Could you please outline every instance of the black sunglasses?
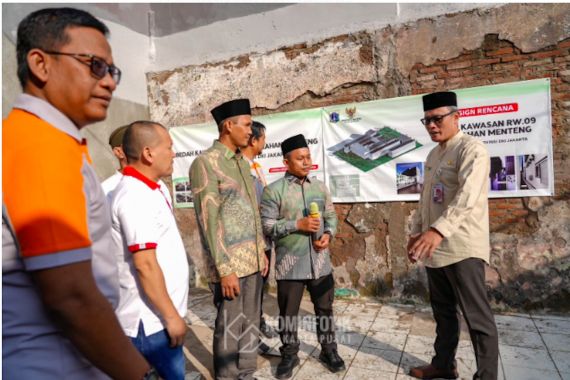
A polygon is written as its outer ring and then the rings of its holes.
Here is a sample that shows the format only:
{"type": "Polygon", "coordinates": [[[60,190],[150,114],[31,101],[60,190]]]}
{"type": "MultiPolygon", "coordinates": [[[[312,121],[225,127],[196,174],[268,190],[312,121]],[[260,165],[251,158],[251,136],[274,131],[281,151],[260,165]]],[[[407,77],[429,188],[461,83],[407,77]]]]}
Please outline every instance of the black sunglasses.
{"type": "Polygon", "coordinates": [[[80,62],[89,66],[92,74],[99,79],[102,79],[108,72],[117,85],[120,83],[121,77],[121,70],[115,66],[107,64],[104,59],[91,54],[79,54],[69,53],[50,51],[43,51],[46,53],[52,55],[58,55],[69,56],[76,59],[80,62]],[[80,58],[86,58],[90,61],[85,61],[80,58]]]}
{"type": "Polygon", "coordinates": [[[456,110],[455,110],[443,115],[442,115],[425,118],[420,119],[421,123],[425,126],[427,126],[431,124],[433,121],[437,126],[441,125],[442,121],[445,117],[457,112],[456,110]]]}

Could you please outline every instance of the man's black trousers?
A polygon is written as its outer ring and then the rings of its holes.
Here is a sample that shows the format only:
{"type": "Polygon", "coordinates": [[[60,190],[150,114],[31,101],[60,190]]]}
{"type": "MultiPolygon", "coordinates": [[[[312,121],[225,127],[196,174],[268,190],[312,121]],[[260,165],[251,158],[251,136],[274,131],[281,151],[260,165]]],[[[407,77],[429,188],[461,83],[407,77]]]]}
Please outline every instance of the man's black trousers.
{"type": "Polygon", "coordinates": [[[440,369],[450,369],[456,367],[455,356],[459,340],[460,330],[458,310],[458,305],[467,324],[474,349],[477,366],[477,371],[472,379],[496,380],[498,368],[498,335],[493,315],[487,297],[483,259],[469,258],[454,264],[439,268],[426,268],[428,277],[432,310],[436,323],[436,338],[434,346],[436,353],[432,360],[432,365],[440,369]]]}
{"type": "Polygon", "coordinates": [[[333,274],[329,274],[318,279],[312,280],[277,280],[278,294],[278,303],[280,311],[279,328],[280,335],[283,346],[280,348],[282,355],[295,355],[298,353],[300,344],[298,337],[298,324],[299,320],[298,315],[303,292],[306,287],[310,295],[314,308],[318,340],[321,345],[323,351],[329,351],[337,348],[335,337],[335,330],[333,316],[334,284],[333,274]]]}

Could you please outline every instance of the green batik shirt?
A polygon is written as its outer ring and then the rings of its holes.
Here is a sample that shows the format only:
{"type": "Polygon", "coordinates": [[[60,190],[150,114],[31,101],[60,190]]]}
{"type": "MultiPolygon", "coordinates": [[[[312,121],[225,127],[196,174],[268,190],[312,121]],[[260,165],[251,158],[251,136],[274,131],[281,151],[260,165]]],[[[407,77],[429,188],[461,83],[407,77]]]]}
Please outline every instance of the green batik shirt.
{"type": "Polygon", "coordinates": [[[190,168],[190,178],[194,200],[194,206],[207,266],[208,278],[213,282],[218,282],[220,278],[234,273],[241,278],[259,271],[265,266],[264,251],[265,246],[256,196],[248,162],[241,155],[232,151],[216,140],[211,147],[195,159],[190,168]]]}
{"type": "Polygon", "coordinates": [[[276,280],[298,280],[317,279],[333,272],[328,248],[319,252],[315,251],[312,244],[313,234],[296,230],[297,220],[307,216],[311,202],[316,202],[319,207],[322,230],[331,234],[331,240],[336,231],[337,225],[337,218],[330,194],[324,183],[308,176],[304,182],[287,172],[283,178],[276,181],[265,187],[262,198],[261,207],[261,214],[264,233],[272,238],[275,243],[276,256],[275,271],[276,280]]]}

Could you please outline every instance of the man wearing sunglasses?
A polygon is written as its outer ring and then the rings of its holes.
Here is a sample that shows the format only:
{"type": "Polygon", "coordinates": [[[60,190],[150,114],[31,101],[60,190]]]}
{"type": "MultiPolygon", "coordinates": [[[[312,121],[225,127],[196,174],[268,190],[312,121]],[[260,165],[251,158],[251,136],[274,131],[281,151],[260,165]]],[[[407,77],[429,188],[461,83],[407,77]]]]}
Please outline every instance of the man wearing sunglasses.
{"type": "Polygon", "coordinates": [[[488,219],[489,159],[487,151],[482,142],[460,131],[456,94],[452,92],[438,92],[423,96],[424,117],[421,121],[433,141],[439,143],[426,158],[424,183],[418,209],[413,219],[412,232],[408,242],[408,255],[411,262],[423,260],[427,271],[431,304],[436,324],[435,355],[429,365],[412,368],[409,375],[422,379],[446,378],[455,380],[458,376],[455,358],[460,333],[458,305],[467,323],[477,361],[477,370],[472,379],[496,379],[498,368],[498,337],[493,315],[487,297],[485,282],[485,263],[489,264],[489,226],[488,219]]]}
{"type": "Polygon", "coordinates": [[[33,379],[104,379],[108,378],[135,379],[149,378],[153,373],[149,365],[124,334],[113,311],[119,296],[117,265],[110,249],[111,239],[110,216],[104,195],[79,130],[89,124],[105,119],[112,95],[120,79],[120,70],[114,66],[106,26],[86,12],[70,8],[41,9],[25,17],[19,25],[17,35],[18,76],[24,92],[15,101],[13,109],[3,123],[3,202],[6,211],[3,215],[3,279],[2,374],[4,378],[33,379]]]}

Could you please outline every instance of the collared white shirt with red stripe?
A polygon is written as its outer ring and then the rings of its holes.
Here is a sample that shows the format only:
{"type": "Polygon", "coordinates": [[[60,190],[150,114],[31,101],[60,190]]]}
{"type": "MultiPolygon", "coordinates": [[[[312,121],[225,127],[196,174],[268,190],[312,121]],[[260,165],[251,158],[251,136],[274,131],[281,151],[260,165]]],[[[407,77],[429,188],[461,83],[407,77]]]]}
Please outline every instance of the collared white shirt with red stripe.
{"type": "Polygon", "coordinates": [[[140,251],[155,249],[158,262],[163,273],[168,293],[182,318],[187,313],[187,302],[189,282],[189,269],[185,249],[174,216],[169,191],[163,184],[152,181],[132,167],[126,167],[123,171],[123,177],[111,195],[113,248],[117,257],[121,290],[119,305],[116,310],[118,318],[127,336],[136,337],[140,321],[144,323],[145,334],[150,335],[164,329],[160,316],[151,306],[138,283],[132,256],[140,251]]]}

